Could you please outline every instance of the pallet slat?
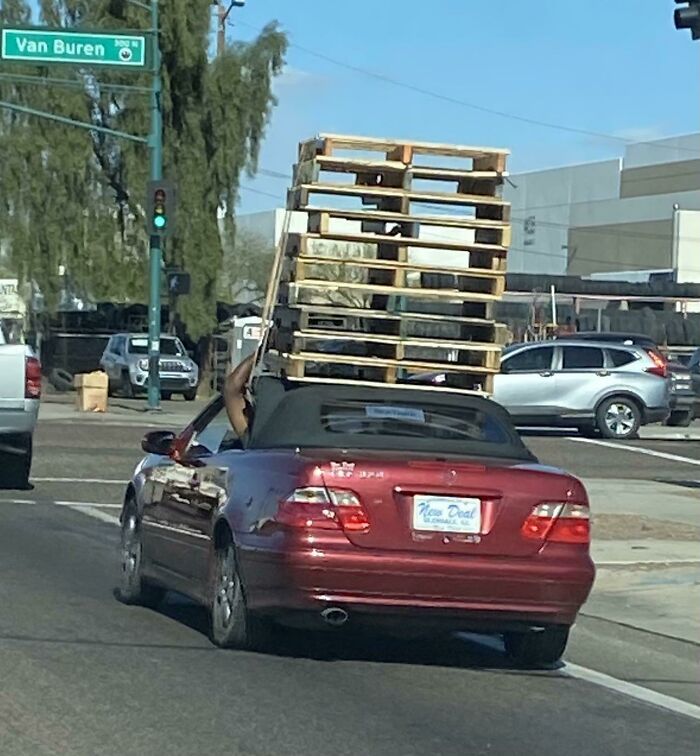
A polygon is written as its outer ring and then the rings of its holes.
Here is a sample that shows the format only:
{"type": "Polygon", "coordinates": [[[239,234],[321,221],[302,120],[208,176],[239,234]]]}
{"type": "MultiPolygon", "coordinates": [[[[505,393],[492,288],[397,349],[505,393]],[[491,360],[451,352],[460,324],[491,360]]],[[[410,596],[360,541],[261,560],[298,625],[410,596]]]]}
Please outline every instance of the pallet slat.
{"type": "Polygon", "coordinates": [[[309,183],[296,186],[288,195],[288,210],[300,210],[307,205],[309,196],[314,194],[357,197],[367,201],[385,200],[394,200],[401,203],[406,209],[402,211],[408,213],[411,203],[425,203],[429,204],[467,206],[477,208],[488,208],[499,213],[501,217],[495,220],[508,220],[510,208],[509,203],[500,198],[468,194],[437,192],[405,191],[399,188],[385,187],[370,187],[351,185],[309,183]]]}
{"type": "MultiPolygon", "coordinates": [[[[319,256],[314,252],[310,250],[310,242],[336,241],[352,244],[368,244],[375,245],[382,244],[391,246],[421,249],[440,250],[459,252],[477,252],[490,253],[496,256],[504,257],[507,253],[507,248],[501,245],[475,242],[465,242],[450,241],[443,239],[424,239],[403,235],[391,235],[372,233],[349,233],[337,232],[315,233],[310,232],[305,234],[289,234],[286,250],[297,248],[300,254],[319,256]]],[[[440,270],[439,266],[432,266],[435,271],[440,270]]]]}

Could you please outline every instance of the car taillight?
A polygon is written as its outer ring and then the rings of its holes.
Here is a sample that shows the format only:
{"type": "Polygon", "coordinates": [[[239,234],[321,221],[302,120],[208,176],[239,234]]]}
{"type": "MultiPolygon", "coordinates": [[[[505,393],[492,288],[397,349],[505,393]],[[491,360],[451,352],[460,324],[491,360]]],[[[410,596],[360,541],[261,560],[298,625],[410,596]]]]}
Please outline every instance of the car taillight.
{"type": "Polygon", "coordinates": [[[653,367],[649,367],[645,369],[645,372],[655,375],[665,379],[668,375],[668,363],[661,354],[651,349],[645,349],[646,352],[654,364],[653,367]]]}
{"type": "Polygon", "coordinates": [[[38,399],[41,395],[41,366],[39,361],[36,357],[27,356],[25,362],[25,398],[30,399],[38,399]]]}
{"type": "Polygon", "coordinates": [[[327,489],[323,487],[304,487],[296,490],[281,502],[278,510],[277,521],[290,527],[299,528],[334,529],[341,528],[346,531],[361,532],[369,529],[369,520],[357,495],[352,491],[341,489],[327,489]]]}
{"type": "Polygon", "coordinates": [[[590,511],[588,505],[568,503],[543,503],[534,507],[532,511],[522,526],[521,532],[524,537],[550,542],[590,544],[590,511]]]}

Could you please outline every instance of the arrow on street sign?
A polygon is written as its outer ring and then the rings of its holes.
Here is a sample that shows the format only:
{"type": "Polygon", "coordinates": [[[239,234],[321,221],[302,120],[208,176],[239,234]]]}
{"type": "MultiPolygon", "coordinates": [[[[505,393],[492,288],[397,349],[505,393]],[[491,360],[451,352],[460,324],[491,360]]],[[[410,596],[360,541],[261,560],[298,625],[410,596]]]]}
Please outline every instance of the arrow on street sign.
{"type": "Polygon", "coordinates": [[[128,35],[104,33],[93,33],[53,30],[42,28],[31,29],[13,28],[3,28],[0,60],[42,63],[60,63],[141,68],[146,66],[146,37],[142,35],[128,35]]]}

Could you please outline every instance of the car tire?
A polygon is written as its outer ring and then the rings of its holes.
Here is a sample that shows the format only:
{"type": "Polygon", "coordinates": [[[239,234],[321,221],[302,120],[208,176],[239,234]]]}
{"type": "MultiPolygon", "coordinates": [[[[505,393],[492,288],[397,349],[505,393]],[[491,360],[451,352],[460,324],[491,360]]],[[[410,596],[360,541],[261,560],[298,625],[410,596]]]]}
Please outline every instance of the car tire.
{"type": "Polygon", "coordinates": [[[146,579],[142,573],[143,546],[141,538],[141,524],[133,501],[126,507],[122,520],[120,548],[120,579],[116,594],[121,602],[130,605],[138,605],[153,608],[157,607],[164,598],[166,591],[163,587],[153,584],[146,579]]]}
{"type": "Polygon", "coordinates": [[[519,666],[534,668],[535,667],[547,667],[557,663],[563,657],[568,641],[570,628],[566,626],[552,626],[541,630],[507,633],[503,636],[507,656],[519,666]]]}
{"type": "Polygon", "coordinates": [[[130,379],[129,373],[125,370],[122,375],[121,388],[124,398],[130,399],[134,398],[135,394],[134,387],[130,379]]]}
{"type": "Polygon", "coordinates": [[[33,440],[31,434],[25,434],[20,436],[12,437],[9,444],[14,450],[7,453],[8,458],[5,467],[7,474],[0,476],[0,481],[5,485],[12,489],[21,490],[28,490],[30,487],[30,477],[33,455],[33,440]]]}
{"type": "Polygon", "coordinates": [[[163,391],[165,392],[161,392],[161,396],[162,400],[166,401],[170,401],[172,399],[173,393],[169,391],[163,391]]]}
{"type": "Polygon", "coordinates": [[[185,391],[183,395],[186,401],[191,402],[195,400],[197,395],[197,390],[196,388],[194,389],[189,391],[185,391]]]}
{"type": "Polygon", "coordinates": [[[640,409],[634,401],[626,397],[611,397],[600,404],[596,413],[596,424],[603,438],[622,440],[630,439],[636,437],[641,426],[642,416],[640,409]]]}
{"type": "Polygon", "coordinates": [[[233,543],[230,539],[214,552],[210,584],[210,603],[211,611],[210,636],[213,643],[221,648],[234,648],[242,650],[264,650],[269,647],[272,634],[271,623],[250,613],[248,609],[244,588],[237,565],[236,551],[233,543]]]}
{"type": "Polygon", "coordinates": [[[676,411],[672,412],[666,423],[668,426],[675,427],[688,427],[694,419],[695,415],[694,410],[690,410],[676,411]]]}
{"type": "Polygon", "coordinates": [[[70,392],[75,390],[73,379],[73,374],[61,368],[54,368],[49,375],[49,381],[54,388],[59,392],[70,392]]]}

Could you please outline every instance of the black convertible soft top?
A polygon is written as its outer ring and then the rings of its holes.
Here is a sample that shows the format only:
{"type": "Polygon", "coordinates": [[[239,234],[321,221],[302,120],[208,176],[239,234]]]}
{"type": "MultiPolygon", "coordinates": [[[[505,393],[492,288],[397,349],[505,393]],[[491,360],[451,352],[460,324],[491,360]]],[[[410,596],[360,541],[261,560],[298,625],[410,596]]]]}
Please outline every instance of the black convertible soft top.
{"type": "Polygon", "coordinates": [[[491,400],[483,397],[415,389],[335,384],[303,384],[262,376],[255,383],[255,409],[247,446],[251,448],[321,448],[385,450],[501,458],[532,462],[535,458],[522,442],[506,410],[491,400]]]}

